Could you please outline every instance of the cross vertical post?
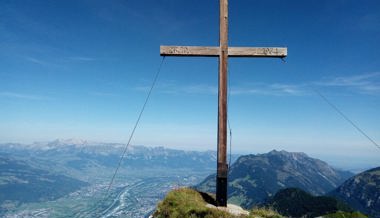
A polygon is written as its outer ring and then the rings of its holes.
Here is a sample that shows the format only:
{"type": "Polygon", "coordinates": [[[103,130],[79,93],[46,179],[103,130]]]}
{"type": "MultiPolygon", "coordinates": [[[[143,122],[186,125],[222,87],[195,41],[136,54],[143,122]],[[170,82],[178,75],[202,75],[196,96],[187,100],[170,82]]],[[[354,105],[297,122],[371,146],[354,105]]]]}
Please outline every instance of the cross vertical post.
{"type": "Polygon", "coordinates": [[[227,172],[228,174],[227,156],[226,151],[227,153],[227,82],[228,60],[228,0],[220,0],[220,43],[219,66],[218,105],[218,116],[217,153],[217,167],[216,190],[216,201],[218,206],[227,206],[227,172]]]}

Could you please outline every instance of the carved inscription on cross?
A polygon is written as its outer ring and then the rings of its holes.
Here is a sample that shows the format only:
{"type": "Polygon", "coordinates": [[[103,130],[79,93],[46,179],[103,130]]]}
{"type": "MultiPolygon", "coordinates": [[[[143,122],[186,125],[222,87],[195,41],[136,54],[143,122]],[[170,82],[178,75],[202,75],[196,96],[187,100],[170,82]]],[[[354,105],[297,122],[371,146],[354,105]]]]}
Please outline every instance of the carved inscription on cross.
{"type": "Polygon", "coordinates": [[[220,0],[220,42],[219,47],[187,46],[160,46],[160,52],[161,56],[194,56],[215,57],[219,57],[219,66],[218,111],[217,159],[216,197],[217,205],[226,207],[227,203],[227,176],[228,172],[227,157],[227,65],[228,57],[273,57],[282,58],[287,56],[287,48],[269,48],[247,47],[228,47],[228,0],[220,0]]]}

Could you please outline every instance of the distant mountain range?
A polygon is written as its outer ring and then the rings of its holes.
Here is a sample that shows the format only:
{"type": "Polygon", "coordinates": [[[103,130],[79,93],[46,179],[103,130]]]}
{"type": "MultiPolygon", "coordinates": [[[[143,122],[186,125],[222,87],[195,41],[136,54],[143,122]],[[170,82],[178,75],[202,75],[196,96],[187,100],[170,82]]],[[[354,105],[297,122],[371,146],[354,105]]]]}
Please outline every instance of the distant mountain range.
{"type": "Polygon", "coordinates": [[[357,210],[359,210],[373,217],[380,218],[380,167],[376,167],[378,168],[371,169],[361,173],[351,178],[346,181],[340,186],[329,194],[347,203],[357,210]]]}
{"type": "MultiPolygon", "coordinates": [[[[51,201],[66,196],[70,193],[78,191],[83,187],[90,190],[92,194],[100,193],[109,182],[124,150],[126,144],[89,142],[82,140],[55,140],[50,142],[42,143],[24,144],[10,143],[0,144],[0,216],[7,211],[12,210],[25,203],[51,201]]],[[[179,184],[183,183],[187,184],[194,179],[196,182],[214,170],[216,163],[216,151],[206,151],[202,152],[177,150],[160,147],[130,146],[127,151],[118,174],[119,185],[127,185],[132,182],[145,181],[150,178],[161,178],[167,176],[169,184],[175,182],[179,184]],[[186,181],[182,179],[187,175],[186,181]]],[[[154,207],[154,202],[146,203],[141,202],[142,207],[154,207]]],[[[121,191],[121,188],[117,189],[115,184],[115,191],[121,191]]],[[[157,194],[163,190],[156,190],[157,194]]],[[[75,194],[73,198],[78,199],[75,194]]]]}
{"type": "MultiPolygon", "coordinates": [[[[354,174],[347,171],[336,170],[323,161],[310,157],[303,153],[299,153],[273,150],[273,151],[263,154],[241,156],[231,167],[229,173],[228,194],[229,202],[237,204],[249,209],[254,205],[258,204],[271,197],[279,190],[285,188],[294,187],[302,189],[314,195],[321,195],[331,191],[337,187],[354,174]]],[[[215,174],[210,176],[196,187],[202,191],[209,192],[215,192],[215,174]]]]}
{"type": "MultiPolygon", "coordinates": [[[[51,142],[27,144],[20,144],[12,143],[0,144],[0,216],[10,210],[16,211],[19,205],[30,202],[41,202],[55,200],[74,192],[79,193],[90,191],[88,198],[82,198],[77,193],[63,201],[69,204],[77,205],[77,201],[87,200],[77,210],[93,215],[93,210],[89,208],[92,204],[93,195],[101,193],[108,183],[123,151],[125,144],[111,143],[98,143],[81,140],[56,140],[51,142]]],[[[230,202],[249,208],[274,197],[278,191],[287,188],[299,188],[313,195],[323,195],[327,193],[342,200],[355,209],[379,218],[380,185],[380,167],[361,173],[354,177],[352,173],[335,169],[324,162],[310,157],[303,153],[298,153],[275,150],[265,154],[239,156],[233,155],[231,162],[235,162],[230,168],[228,193],[230,202]]],[[[150,181],[149,178],[159,177],[163,174],[175,177],[163,181],[171,183],[178,181],[180,177],[174,178],[181,175],[185,184],[195,184],[189,181],[199,181],[211,172],[215,172],[216,162],[216,151],[199,152],[178,150],[161,147],[130,146],[122,163],[119,175],[124,177],[119,180],[119,187],[114,189],[114,196],[124,196],[130,188],[138,192],[140,181],[150,181]],[[182,176],[191,174],[188,178],[182,176]]],[[[115,212],[142,209],[147,213],[152,210],[156,202],[147,203],[135,201],[141,203],[140,207],[127,207],[125,203],[115,206],[115,212]]],[[[202,191],[215,192],[215,175],[210,175],[196,187],[202,191]]],[[[31,211],[36,214],[41,213],[36,208],[46,209],[48,215],[53,210],[51,205],[37,207],[33,204],[31,211]]],[[[314,203],[314,199],[294,189],[295,196],[302,196],[314,203]]],[[[150,187],[155,187],[156,182],[151,183],[146,182],[150,187]]],[[[163,189],[155,191],[162,194],[163,189]]],[[[62,207],[58,202],[56,207],[62,207]]],[[[167,186],[165,191],[171,187],[167,186]]]]}
{"type": "MultiPolygon", "coordinates": [[[[36,143],[27,145],[10,143],[6,144],[0,144],[0,152],[7,153],[14,155],[23,157],[28,156],[35,156],[40,159],[57,160],[67,166],[73,168],[82,169],[92,165],[108,166],[106,167],[116,166],[125,147],[125,144],[113,143],[103,143],[89,142],[81,140],[55,140],[55,141],[44,143],[36,143]]],[[[199,168],[208,169],[214,169],[216,164],[216,151],[206,151],[202,152],[194,151],[187,151],[157,147],[136,146],[130,145],[123,162],[124,166],[135,168],[170,167],[171,168],[190,168],[195,169],[199,168]]],[[[233,161],[237,159],[237,155],[233,155],[233,161]]]]}

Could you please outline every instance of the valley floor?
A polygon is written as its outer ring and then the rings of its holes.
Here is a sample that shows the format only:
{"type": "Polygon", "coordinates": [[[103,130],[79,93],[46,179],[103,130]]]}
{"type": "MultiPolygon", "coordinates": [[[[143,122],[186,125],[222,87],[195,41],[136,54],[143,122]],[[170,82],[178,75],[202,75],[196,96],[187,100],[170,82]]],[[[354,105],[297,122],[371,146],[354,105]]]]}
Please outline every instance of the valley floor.
{"type": "Polygon", "coordinates": [[[49,217],[101,217],[105,218],[110,217],[146,217],[153,212],[158,202],[163,199],[167,192],[175,188],[194,185],[204,178],[208,172],[198,174],[184,171],[183,173],[179,172],[173,173],[174,176],[161,176],[141,178],[129,179],[127,183],[121,184],[117,184],[110,194],[109,197],[105,198],[105,191],[107,190],[108,184],[105,183],[101,185],[98,184],[83,188],[69,195],[55,201],[25,204],[6,213],[4,217],[8,218],[25,217],[36,217],[40,218],[49,217]]]}

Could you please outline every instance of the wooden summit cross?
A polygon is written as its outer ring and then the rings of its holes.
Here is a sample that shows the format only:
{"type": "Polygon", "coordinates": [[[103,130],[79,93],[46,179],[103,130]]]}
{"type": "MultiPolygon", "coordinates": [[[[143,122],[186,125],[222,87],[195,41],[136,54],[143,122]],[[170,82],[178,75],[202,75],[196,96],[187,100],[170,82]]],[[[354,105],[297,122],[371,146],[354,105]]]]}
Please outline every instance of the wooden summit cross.
{"type": "Polygon", "coordinates": [[[227,206],[227,176],[228,172],[227,157],[227,63],[228,57],[275,57],[282,58],[287,56],[287,48],[277,48],[239,47],[228,47],[228,0],[220,0],[220,43],[219,47],[187,46],[160,46],[160,52],[161,56],[194,56],[215,57],[219,57],[219,77],[218,100],[218,113],[217,160],[216,198],[217,204],[219,206],[227,206]]]}

